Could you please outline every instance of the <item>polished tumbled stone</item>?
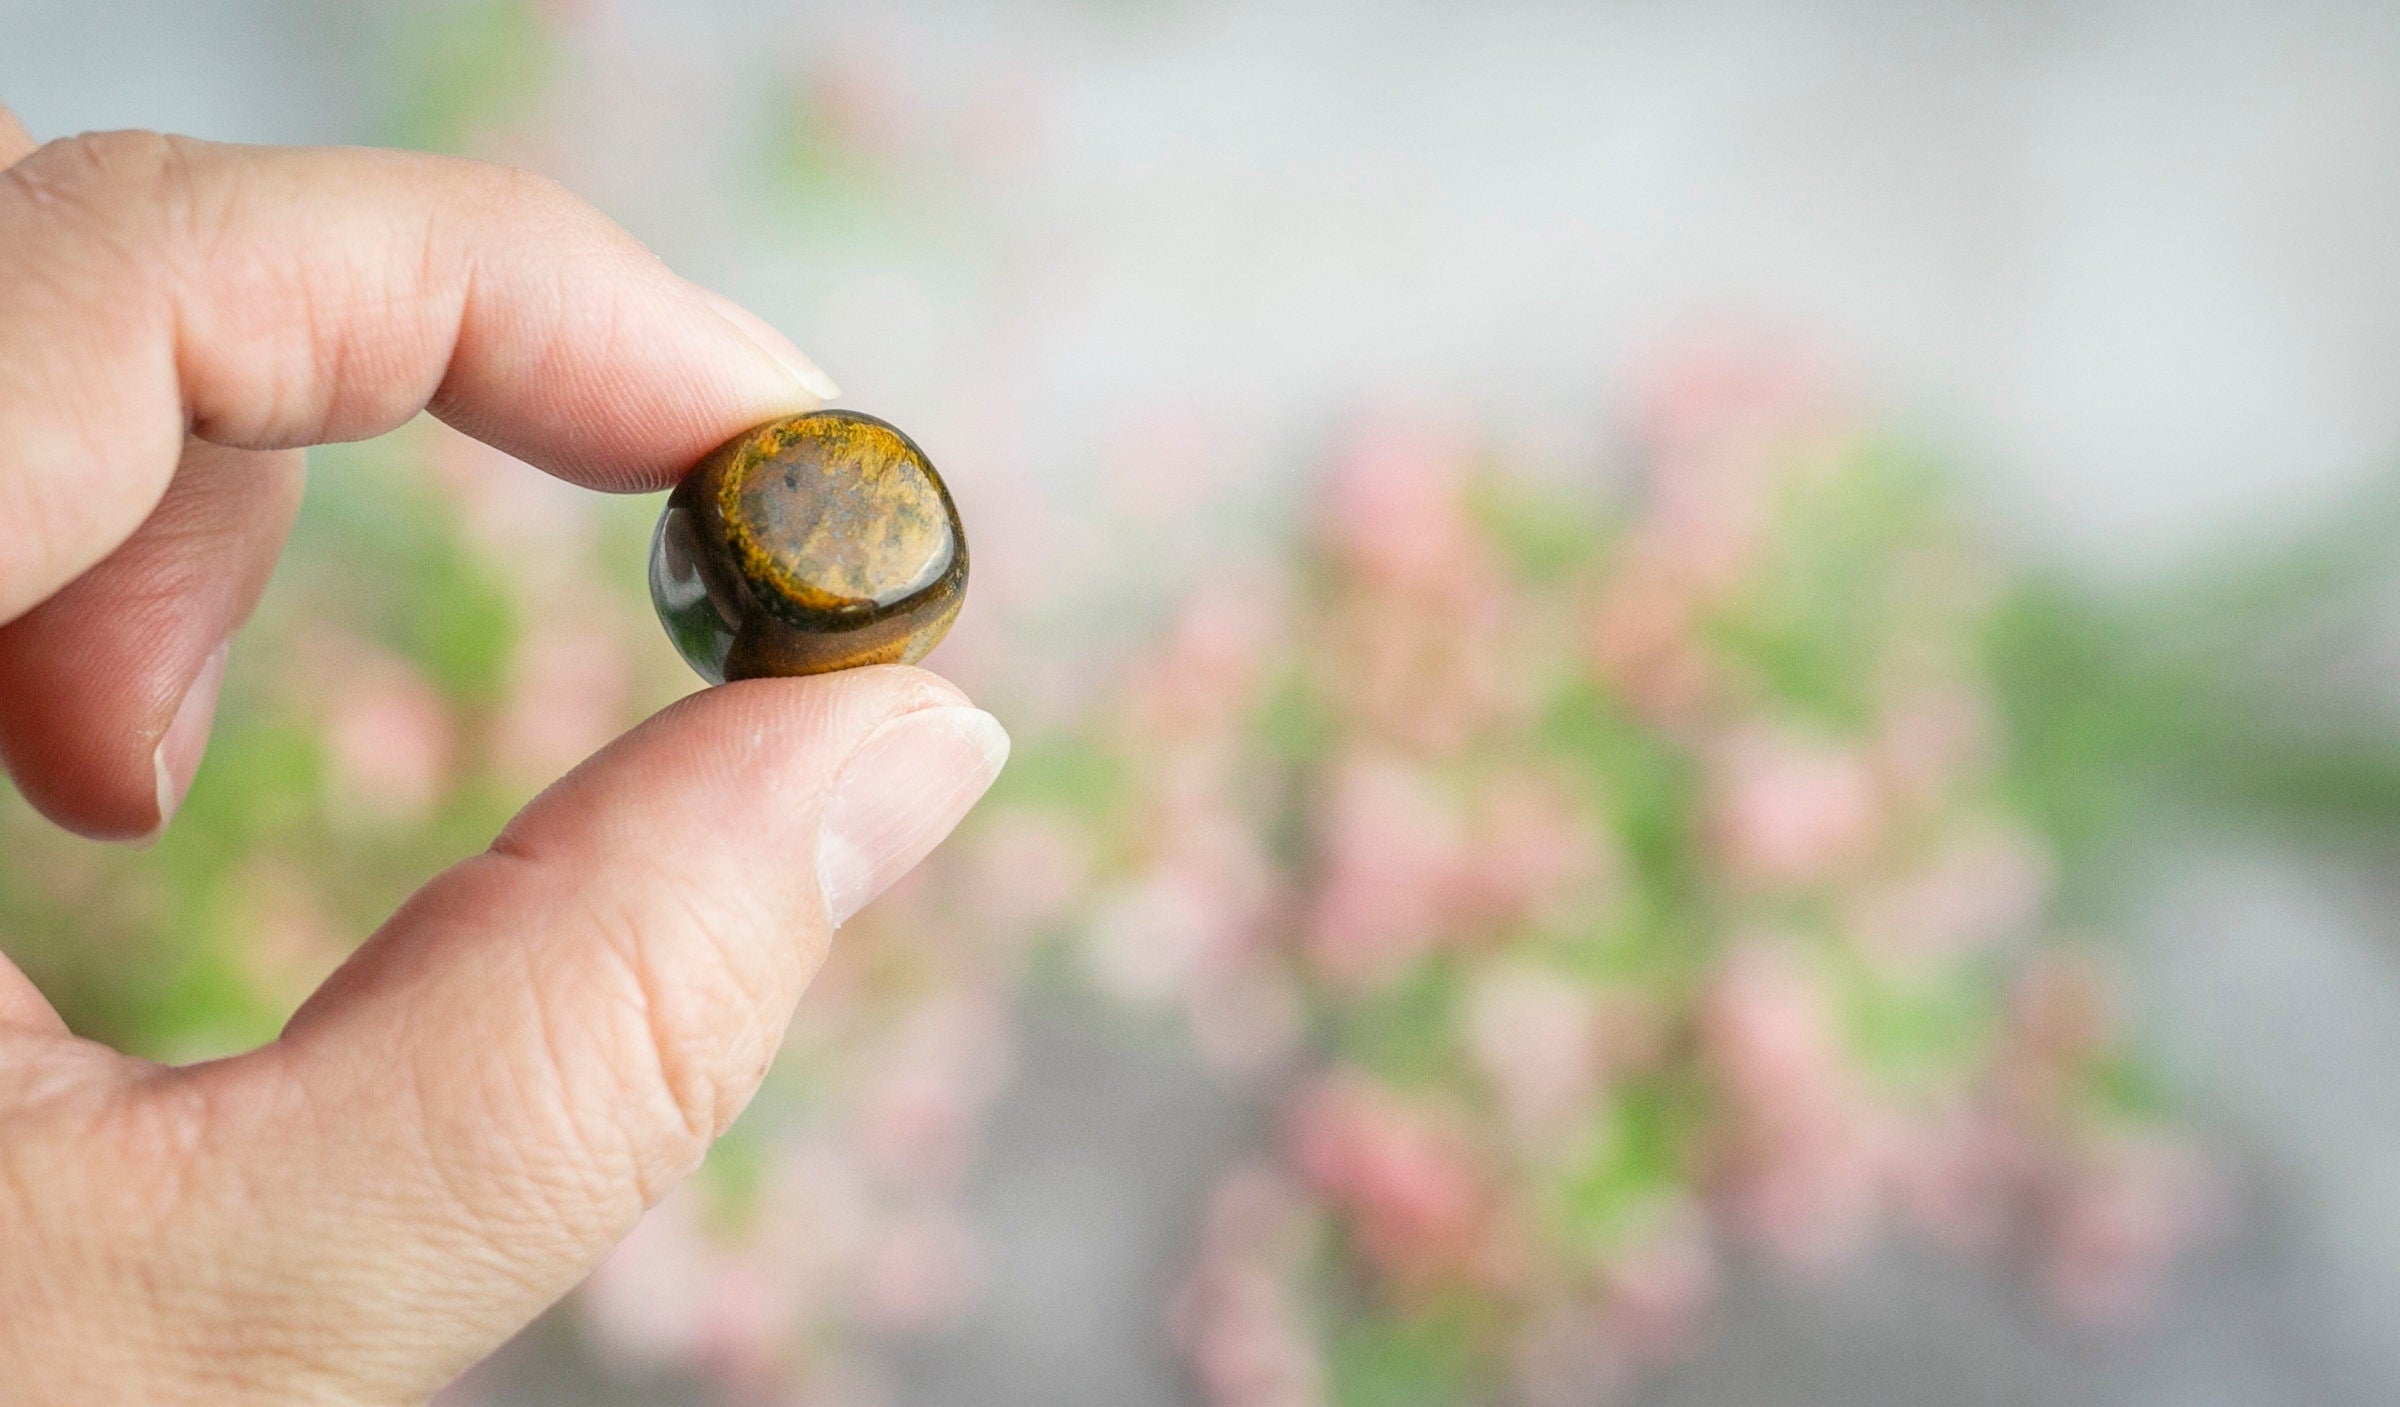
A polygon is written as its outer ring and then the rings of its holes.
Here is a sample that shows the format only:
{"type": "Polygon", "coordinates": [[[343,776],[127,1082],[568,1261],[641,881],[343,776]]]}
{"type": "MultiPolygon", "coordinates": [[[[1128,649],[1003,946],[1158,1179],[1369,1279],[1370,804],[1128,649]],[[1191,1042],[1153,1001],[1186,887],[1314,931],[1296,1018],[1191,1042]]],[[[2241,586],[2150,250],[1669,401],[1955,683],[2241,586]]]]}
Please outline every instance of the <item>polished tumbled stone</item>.
{"type": "Polygon", "coordinates": [[[653,600],[669,634],[692,667],[712,682],[761,676],[809,674],[878,663],[914,663],[945,635],[963,600],[969,560],[962,526],[947,487],[923,452],[896,427],[851,411],[819,411],[768,423],[731,440],[697,465],[670,497],[654,538],[650,575],[653,600]]]}

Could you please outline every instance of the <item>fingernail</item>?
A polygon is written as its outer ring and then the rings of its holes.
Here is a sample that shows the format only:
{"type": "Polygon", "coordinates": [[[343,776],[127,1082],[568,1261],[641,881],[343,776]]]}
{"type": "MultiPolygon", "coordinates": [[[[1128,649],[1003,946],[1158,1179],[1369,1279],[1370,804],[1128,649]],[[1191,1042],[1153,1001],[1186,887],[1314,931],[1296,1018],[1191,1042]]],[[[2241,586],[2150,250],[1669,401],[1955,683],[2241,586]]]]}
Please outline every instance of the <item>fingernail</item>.
{"type": "Polygon", "coordinates": [[[208,656],[186,691],[153,753],[157,818],[153,829],[133,843],[144,848],[156,840],[171,820],[188,791],[205,750],[228,659],[231,641],[223,642],[208,656]]]}
{"type": "Polygon", "coordinates": [[[781,368],[809,393],[822,401],[829,401],[841,395],[839,386],[821,369],[784,336],[755,314],[713,290],[694,284],[694,288],[714,311],[745,339],[781,368]]]}
{"type": "Polygon", "coordinates": [[[941,706],[906,714],[886,722],[871,734],[843,770],[828,801],[819,836],[818,874],[830,921],[838,927],[915,866],[957,825],[996,778],[1009,752],[1009,737],[994,716],[970,706],[941,706]]]}

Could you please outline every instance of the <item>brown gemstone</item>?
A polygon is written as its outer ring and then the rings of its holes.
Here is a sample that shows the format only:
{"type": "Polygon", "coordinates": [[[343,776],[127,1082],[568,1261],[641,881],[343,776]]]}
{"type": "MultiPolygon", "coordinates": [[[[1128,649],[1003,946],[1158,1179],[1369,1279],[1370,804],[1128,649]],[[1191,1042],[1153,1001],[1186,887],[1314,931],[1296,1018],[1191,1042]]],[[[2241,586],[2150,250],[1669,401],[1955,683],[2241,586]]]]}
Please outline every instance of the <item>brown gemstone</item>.
{"type": "Polygon", "coordinates": [[[653,599],[662,621],[688,663],[712,682],[761,676],[810,674],[870,664],[915,662],[945,635],[963,599],[969,561],[963,530],[948,489],[921,450],[896,428],[874,417],[848,411],[818,411],[768,423],[733,439],[701,461],[671,495],[654,539],[650,574],[653,599]]]}

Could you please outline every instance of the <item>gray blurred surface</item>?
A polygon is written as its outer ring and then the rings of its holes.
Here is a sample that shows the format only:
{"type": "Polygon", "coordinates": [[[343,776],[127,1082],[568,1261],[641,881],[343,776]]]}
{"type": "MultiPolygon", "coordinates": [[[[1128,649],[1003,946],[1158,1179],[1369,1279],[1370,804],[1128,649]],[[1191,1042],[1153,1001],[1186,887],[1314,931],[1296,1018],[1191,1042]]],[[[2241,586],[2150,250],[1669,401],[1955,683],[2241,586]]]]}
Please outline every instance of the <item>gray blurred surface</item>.
{"type": "Polygon", "coordinates": [[[1180,1400],[1182,1379],[1166,1331],[1166,1297],[1187,1267],[1190,1237],[1218,1171],[1261,1138],[1260,1121],[1159,1035],[1094,1018],[1086,1008],[1038,1001],[1028,1010],[1018,1094],[1003,1107],[972,1214],[994,1238],[990,1300],[961,1330],[937,1342],[909,1347],[898,1359],[911,1403],[1039,1402],[1074,1407],[1180,1400]]]}
{"type": "MultiPolygon", "coordinates": [[[[1593,404],[1652,338],[1718,315],[1812,335],[1872,394],[1975,450],[1978,490],[2027,543],[2106,572],[2142,572],[2231,526],[2292,515],[2400,450],[2400,12],[2366,4],[1311,4],[898,6],[876,21],[912,63],[1020,65],[1056,95],[1048,148],[1002,212],[1014,320],[998,339],[991,307],[954,307],[916,254],[831,250],[821,279],[722,230],[636,223],[656,245],[776,315],[861,399],[904,412],[982,382],[1027,407],[1023,466],[1089,465],[1133,415],[1192,402],[1257,408],[1227,433],[1266,462],[1347,398],[1404,391],[1493,409],[1532,439],[1574,446],[1602,432],[1593,404]],[[825,295],[856,273],[879,297],[825,295]]],[[[2231,847],[2161,876],[2134,953],[2147,1020],[2234,1165],[2241,1216],[2143,1333],[2083,1343],[1976,1274],[1903,1252],[1805,1293],[1741,1282],[1707,1351],[1648,1392],[1654,1403],[2385,1403],[2400,1392],[2400,903],[2351,872],[2231,847]]],[[[1172,1401],[1177,1382],[1158,1335],[1162,1288],[1212,1161],[1248,1137],[1251,1116],[1154,1042],[1045,1007],[1030,1026],[1024,1082],[1001,1110],[978,1204],[996,1240],[993,1299],[960,1333],[901,1357],[915,1403],[1060,1404],[1172,1401]]],[[[353,140],[374,134],[380,6],[273,0],[0,0],[0,93],[40,132],[139,123],[258,140],[353,140]]],[[[625,50],[702,68],[768,31],[851,32],[816,9],[627,2],[602,7],[625,50]]],[[[531,1374],[517,1374],[524,1402],[591,1401],[589,1385],[531,1374]]]]}
{"type": "MultiPolygon", "coordinates": [[[[1242,407],[1241,448],[1283,444],[1347,396],[1405,393],[1494,409],[1531,434],[1594,435],[1593,402],[1654,339],[1714,318],[1789,328],[1819,342],[1868,389],[1979,452],[1993,503],[2033,537],[2111,566],[2151,566],[2203,535],[2354,478],[2400,450],[2400,162],[2400,8],[2334,1],[2012,3],[1435,4],[1376,0],[1139,5],[1073,0],[908,0],[866,16],[775,0],[595,0],[592,51],[577,56],[615,99],[587,113],[593,146],[665,151],[717,141],[741,103],[710,78],[759,55],[857,43],[932,99],[989,75],[1019,76],[1045,93],[1043,156],[972,229],[1010,269],[1006,334],[927,250],[759,247],[667,197],[693,164],[656,160],[641,179],[598,164],[580,181],[667,253],[781,317],[856,396],[907,407],[983,375],[1042,412],[1026,465],[1081,465],[1132,411],[1199,400],[1242,407]]],[[[39,132],[144,123],[257,140],[371,137],[390,83],[375,46],[400,0],[0,0],[0,89],[39,132]]]]}

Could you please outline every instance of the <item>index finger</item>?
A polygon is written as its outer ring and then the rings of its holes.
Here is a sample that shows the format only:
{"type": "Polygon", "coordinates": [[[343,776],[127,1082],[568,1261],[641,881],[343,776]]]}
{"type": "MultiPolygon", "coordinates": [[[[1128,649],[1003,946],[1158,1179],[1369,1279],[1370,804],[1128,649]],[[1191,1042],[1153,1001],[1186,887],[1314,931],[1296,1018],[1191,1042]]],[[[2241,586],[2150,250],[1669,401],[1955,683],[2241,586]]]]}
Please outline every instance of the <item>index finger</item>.
{"type": "Polygon", "coordinates": [[[375,436],[427,408],[466,432],[577,483],[614,491],[664,487],[709,449],[748,425],[815,405],[833,388],[789,343],[673,274],[637,241],[550,181],[482,163],[384,150],[244,148],[145,133],[106,133],[50,143],[0,173],[0,623],[14,618],[103,558],[157,505],[189,433],[222,446],[263,449],[375,436]]]}

